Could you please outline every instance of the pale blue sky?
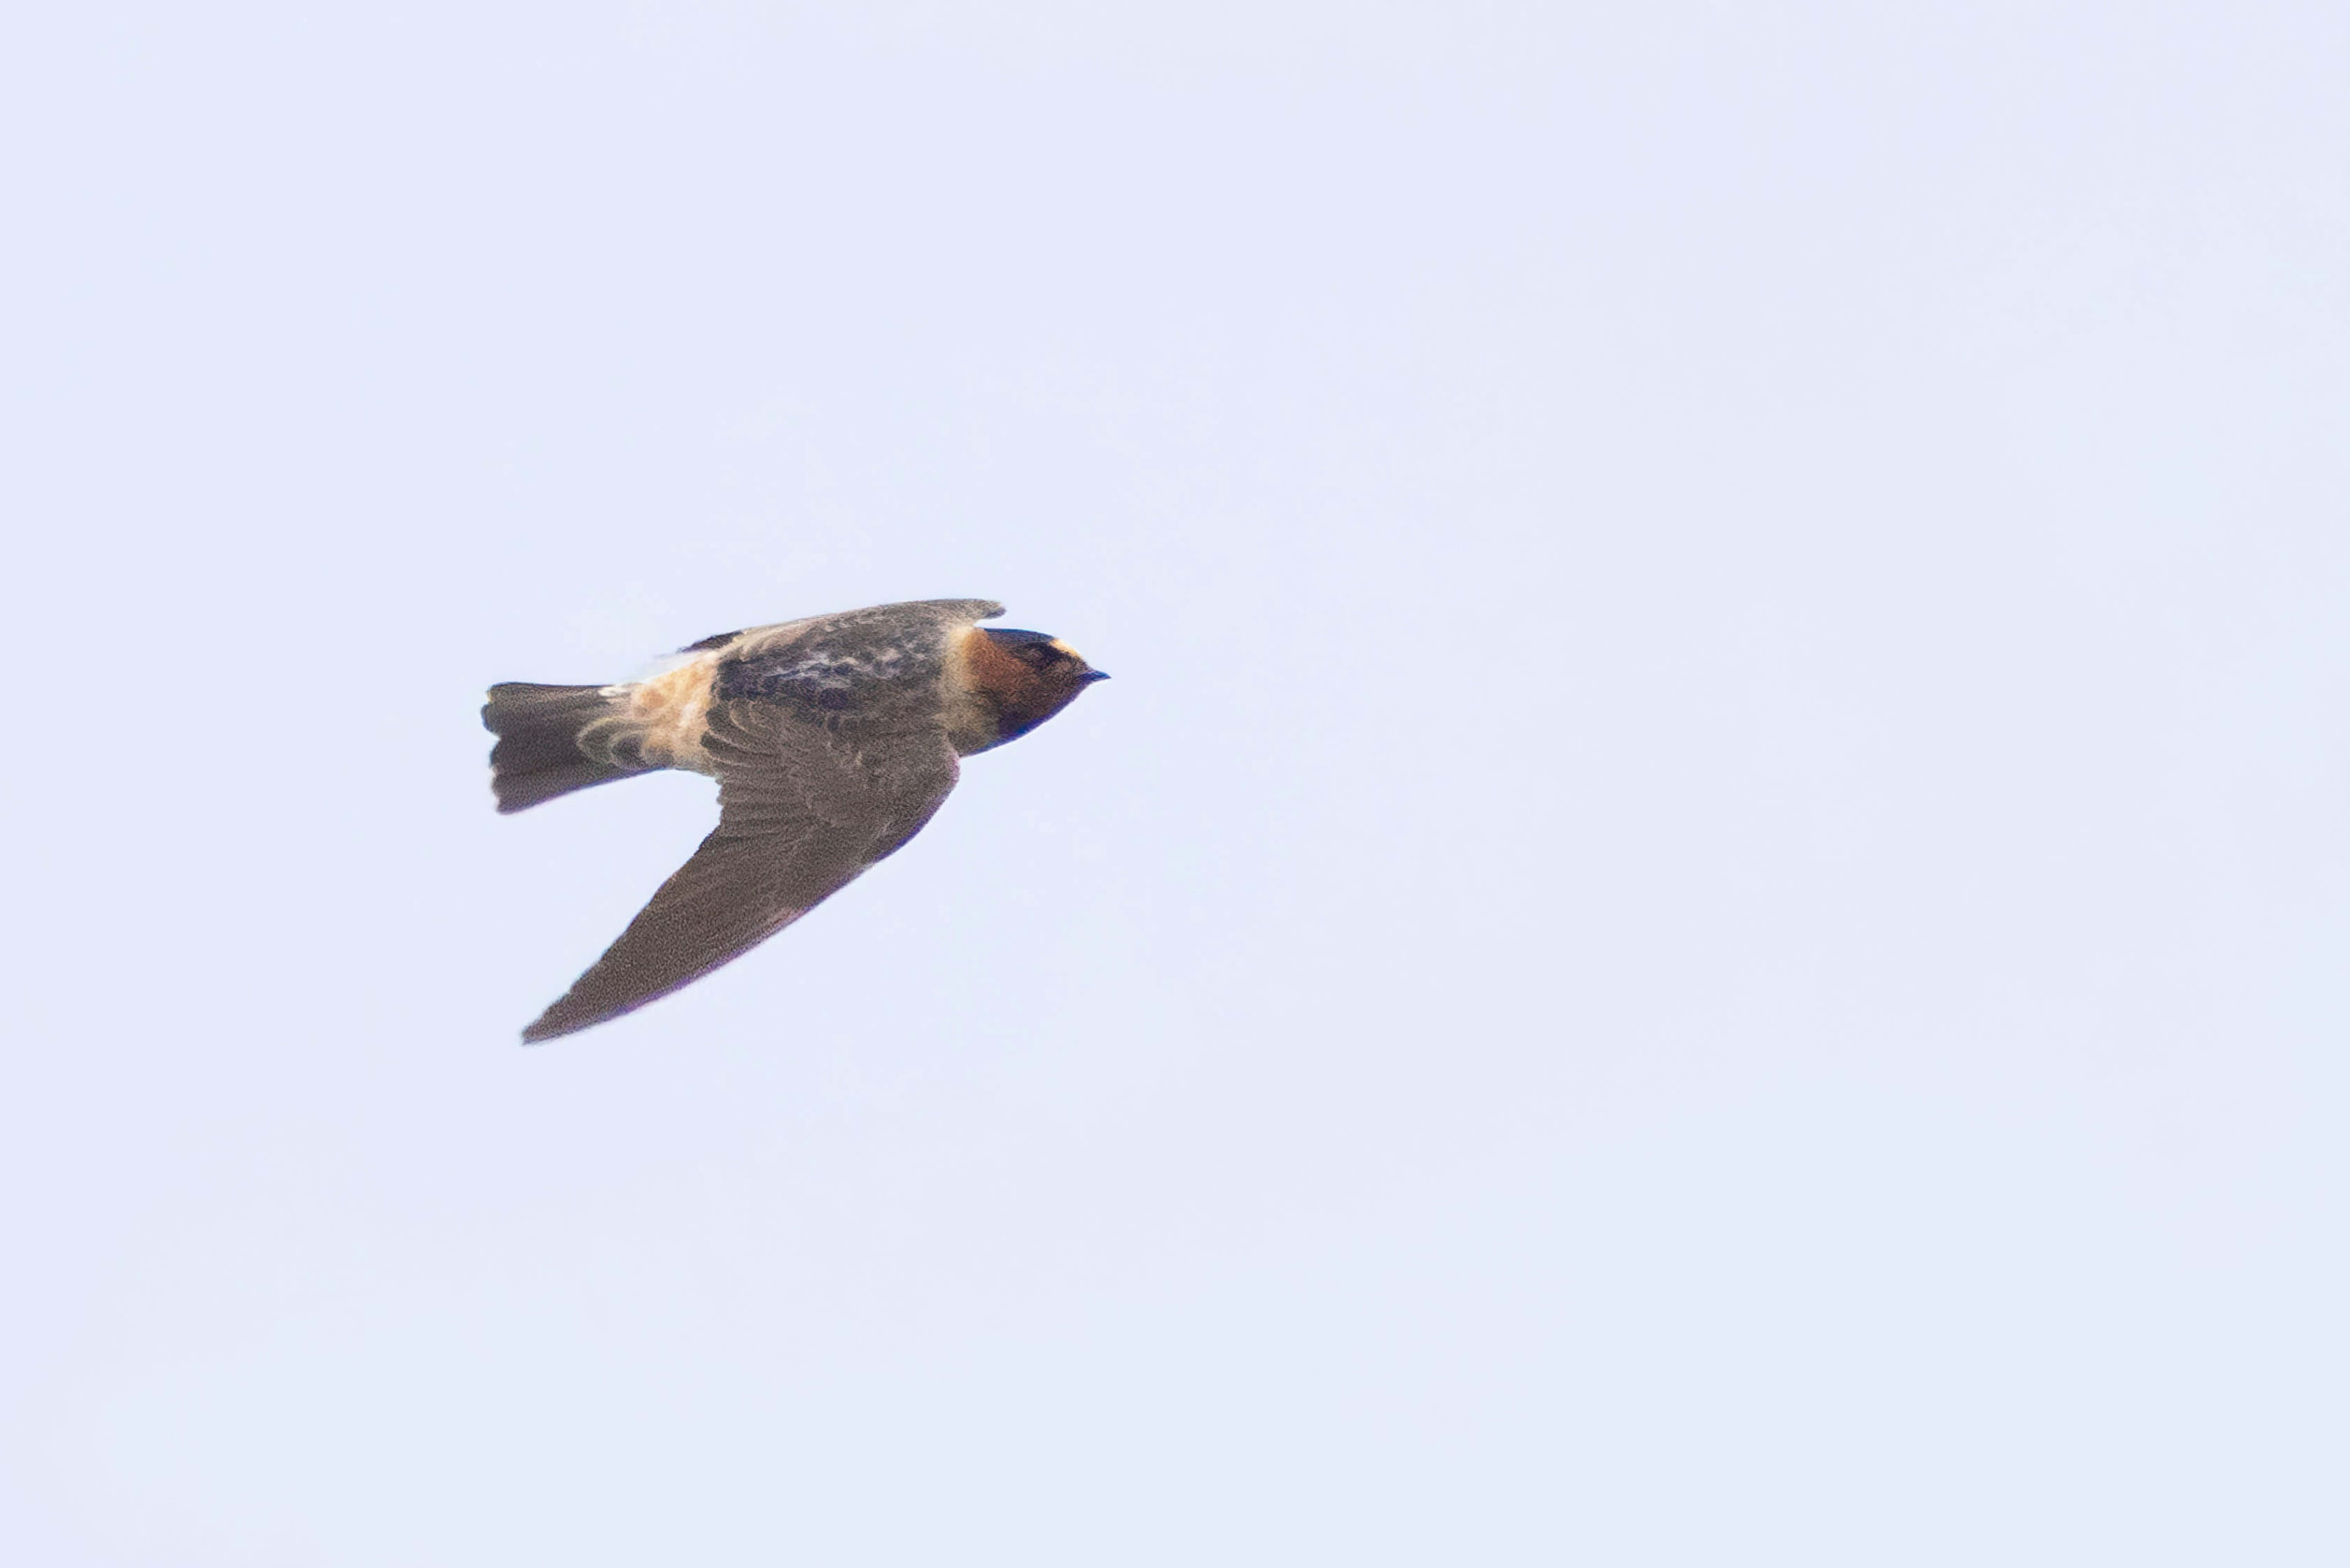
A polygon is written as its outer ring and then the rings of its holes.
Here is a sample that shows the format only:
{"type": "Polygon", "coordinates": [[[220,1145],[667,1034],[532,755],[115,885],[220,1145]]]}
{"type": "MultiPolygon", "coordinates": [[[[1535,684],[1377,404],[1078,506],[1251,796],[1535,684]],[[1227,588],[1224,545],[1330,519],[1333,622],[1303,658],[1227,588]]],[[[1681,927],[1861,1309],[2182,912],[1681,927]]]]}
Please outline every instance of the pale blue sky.
{"type": "Polygon", "coordinates": [[[2338,6],[1631,5],[53,7],[0,38],[0,448],[20,751],[6,777],[9,1090],[0,1100],[0,1558],[57,1568],[860,1563],[2332,1564],[2345,1560],[2350,883],[2350,189],[2338,6]],[[913,846],[752,958],[618,1024],[530,1052],[515,1041],[708,826],[707,783],[663,776],[496,818],[474,711],[488,681],[617,680],[704,633],[885,599],[995,596],[1118,677],[1029,739],[984,757],[913,846]]]}

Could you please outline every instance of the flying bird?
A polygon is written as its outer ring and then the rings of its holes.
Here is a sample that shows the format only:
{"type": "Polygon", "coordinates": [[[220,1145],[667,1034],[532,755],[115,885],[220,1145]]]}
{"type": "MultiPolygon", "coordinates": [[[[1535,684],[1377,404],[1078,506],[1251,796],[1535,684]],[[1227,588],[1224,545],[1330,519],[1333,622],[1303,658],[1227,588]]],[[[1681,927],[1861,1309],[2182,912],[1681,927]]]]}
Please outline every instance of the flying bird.
{"type": "Polygon", "coordinates": [[[622,1015],[722,966],[780,930],[913,837],[942,803],[959,777],[958,760],[1024,735],[1068,705],[1088,685],[1107,677],[1047,634],[977,626],[1004,613],[1000,604],[974,599],[901,602],[709,637],[681,650],[685,660],[645,680],[603,687],[504,683],[490,688],[483,722],[497,738],[490,757],[498,811],[515,813],[572,792],[664,767],[702,773],[719,781],[720,823],[605,953],[522,1034],[527,1044],[556,1038],[622,1015]]]}

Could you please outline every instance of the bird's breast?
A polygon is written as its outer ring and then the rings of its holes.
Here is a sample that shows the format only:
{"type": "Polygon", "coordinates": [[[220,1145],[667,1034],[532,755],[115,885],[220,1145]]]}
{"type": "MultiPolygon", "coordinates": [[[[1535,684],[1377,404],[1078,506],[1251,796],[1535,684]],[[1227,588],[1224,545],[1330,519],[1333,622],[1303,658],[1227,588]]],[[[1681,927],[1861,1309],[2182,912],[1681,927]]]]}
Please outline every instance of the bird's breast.
{"type": "Polygon", "coordinates": [[[950,636],[944,664],[942,707],[949,742],[959,755],[967,755],[992,748],[1003,739],[1002,720],[1005,697],[1020,691],[1033,679],[1030,671],[977,626],[964,626],[950,636]]]}

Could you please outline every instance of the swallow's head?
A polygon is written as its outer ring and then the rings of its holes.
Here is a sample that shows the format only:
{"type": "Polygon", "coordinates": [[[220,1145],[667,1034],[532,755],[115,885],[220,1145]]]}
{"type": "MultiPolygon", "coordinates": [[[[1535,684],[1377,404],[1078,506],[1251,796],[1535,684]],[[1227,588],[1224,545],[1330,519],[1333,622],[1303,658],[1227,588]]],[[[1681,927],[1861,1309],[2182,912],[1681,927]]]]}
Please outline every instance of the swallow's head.
{"type": "Polygon", "coordinates": [[[1109,677],[1093,668],[1064,642],[1045,633],[983,627],[965,647],[970,688],[993,712],[996,732],[985,744],[1001,744],[1033,730],[1068,705],[1087,686],[1109,677]]]}

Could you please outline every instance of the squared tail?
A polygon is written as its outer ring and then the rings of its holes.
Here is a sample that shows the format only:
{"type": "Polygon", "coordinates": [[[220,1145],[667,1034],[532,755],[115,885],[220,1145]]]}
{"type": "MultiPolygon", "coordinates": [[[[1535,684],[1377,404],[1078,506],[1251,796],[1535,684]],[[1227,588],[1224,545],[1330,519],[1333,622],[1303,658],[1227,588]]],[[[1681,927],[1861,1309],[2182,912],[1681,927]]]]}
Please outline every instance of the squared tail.
{"type": "Polygon", "coordinates": [[[629,776],[644,769],[588,755],[577,742],[590,723],[615,714],[623,700],[608,695],[609,688],[510,682],[493,685],[482,712],[484,725],[498,738],[490,755],[498,812],[508,815],[572,792],[629,776]]]}

